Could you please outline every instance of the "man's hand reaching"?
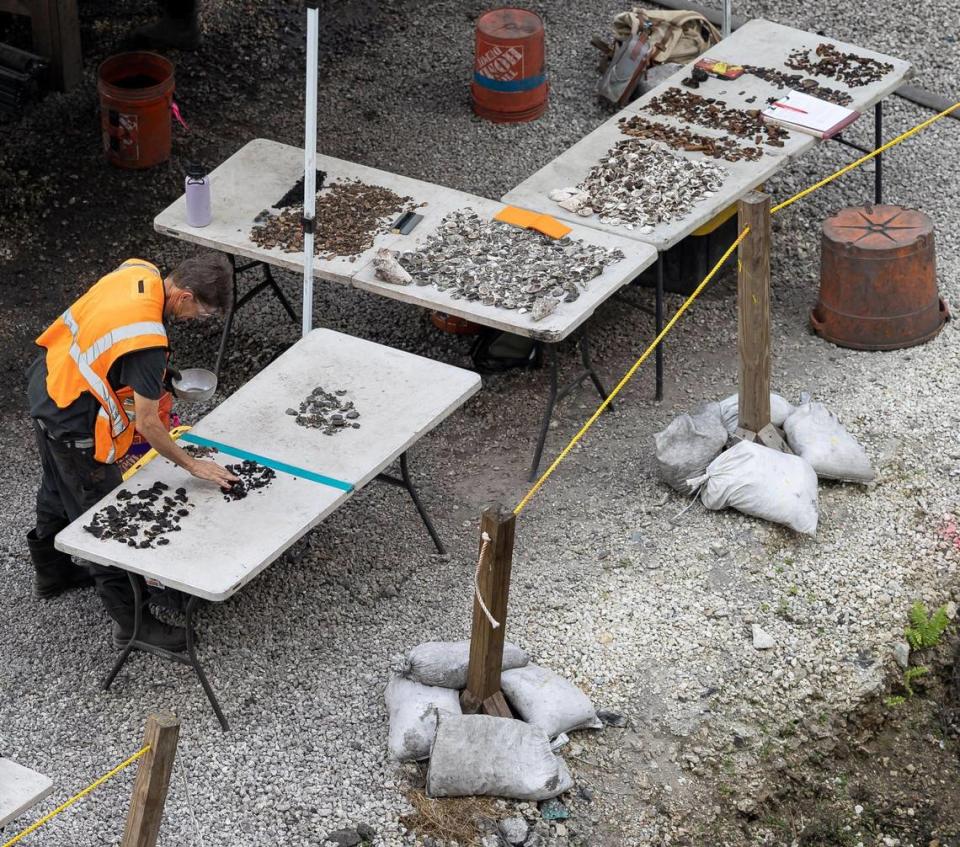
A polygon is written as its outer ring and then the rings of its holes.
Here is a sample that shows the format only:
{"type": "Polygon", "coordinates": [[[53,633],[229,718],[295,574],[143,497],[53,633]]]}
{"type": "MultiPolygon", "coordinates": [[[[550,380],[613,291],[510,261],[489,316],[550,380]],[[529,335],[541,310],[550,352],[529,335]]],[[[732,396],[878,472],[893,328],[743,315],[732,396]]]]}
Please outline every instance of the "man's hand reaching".
{"type": "Polygon", "coordinates": [[[240,479],[225,468],[213,461],[199,460],[195,460],[187,469],[194,477],[216,483],[223,489],[228,489],[240,479]]]}
{"type": "Polygon", "coordinates": [[[146,399],[135,392],[134,397],[137,430],[145,437],[158,453],[186,470],[194,477],[216,483],[223,489],[228,489],[240,479],[220,465],[212,461],[195,459],[172,440],[166,428],[158,416],[159,401],[146,399]]]}

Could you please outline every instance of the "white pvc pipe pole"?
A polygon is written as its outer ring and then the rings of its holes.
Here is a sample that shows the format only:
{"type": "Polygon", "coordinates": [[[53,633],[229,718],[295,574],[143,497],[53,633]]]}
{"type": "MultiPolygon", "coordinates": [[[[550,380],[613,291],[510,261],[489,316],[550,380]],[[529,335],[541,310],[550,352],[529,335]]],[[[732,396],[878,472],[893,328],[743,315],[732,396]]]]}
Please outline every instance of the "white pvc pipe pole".
{"type": "Polygon", "coordinates": [[[723,0],[722,35],[724,39],[728,38],[731,34],[732,30],[732,0],[723,0]]]}
{"type": "Polygon", "coordinates": [[[315,4],[308,3],[307,18],[305,121],[304,194],[303,214],[305,223],[304,232],[304,269],[302,315],[302,333],[305,337],[313,329],[313,282],[314,242],[313,223],[315,216],[316,184],[317,95],[318,69],[318,10],[315,4]]]}

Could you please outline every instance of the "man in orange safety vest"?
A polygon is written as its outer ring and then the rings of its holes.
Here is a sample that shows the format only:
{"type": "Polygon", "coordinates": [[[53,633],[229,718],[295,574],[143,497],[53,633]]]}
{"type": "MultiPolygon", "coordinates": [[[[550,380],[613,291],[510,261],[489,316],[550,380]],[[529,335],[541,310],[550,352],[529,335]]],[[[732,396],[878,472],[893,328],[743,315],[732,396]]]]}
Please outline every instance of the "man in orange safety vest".
{"type": "MultiPolygon", "coordinates": [[[[165,278],[153,263],[131,258],[100,279],[41,334],[36,343],[44,349],[29,369],[28,396],[42,468],[42,479],[36,502],[36,527],[26,536],[35,570],[35,592],[43,599],[92,582],[114,623],[113,642],[119,648],[132,638],[135,611],[134,594],[126,572],[97,564],[75,565],[70,556],[54,548],[54,536],[120,484],[123,476],[117,462],[129,451],[136,429],[158,453],[197,477],[228,488],[237,478],[220,465],[193,457],[173,441],[159,415],[168,355],[166,321],[191,320],[224,313],[233,294],[232,266],[224,255],[211,252],[184,261],[165,278]]],[[[186,649],[186,630],[163,623],[143,609],[139,640],[169,651],[186,649]]]]}

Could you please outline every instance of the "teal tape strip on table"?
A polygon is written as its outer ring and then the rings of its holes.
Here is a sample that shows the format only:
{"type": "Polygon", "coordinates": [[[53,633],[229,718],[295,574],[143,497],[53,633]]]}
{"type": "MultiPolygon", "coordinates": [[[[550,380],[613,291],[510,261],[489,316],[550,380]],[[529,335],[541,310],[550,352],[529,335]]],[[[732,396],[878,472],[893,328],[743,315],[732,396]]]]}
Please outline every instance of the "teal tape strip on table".
{"type": "Polygon", "coordinates": [[[348,492],[354,489],[353,484],[317,473],[304,468],[291,465],[249,452],[188,432],[181,435],[180,440],[200,446],[206,446],[215,448],[219,451],[241,459],[254,461],[264,466],[298,477],[312,481],[348,492]]]}

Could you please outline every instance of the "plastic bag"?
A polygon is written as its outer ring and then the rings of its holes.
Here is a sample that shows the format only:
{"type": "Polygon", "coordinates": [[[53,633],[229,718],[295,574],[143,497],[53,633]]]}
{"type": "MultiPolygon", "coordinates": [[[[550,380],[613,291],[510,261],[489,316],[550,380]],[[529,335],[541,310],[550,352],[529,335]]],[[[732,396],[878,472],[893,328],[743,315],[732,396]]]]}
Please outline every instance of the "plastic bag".
{"type": "MultiPolygon", "coordinates": [[[[470,642],[466,640],[455,642],[428,642],[411,649],[404,658],[399,669],[402,675],[425,685],[457,689],[466,688],[470,642]]],[[[506,670],[521,667],[528,663],[529,658],[526,652],[509,642],[504,642],[502,669],[506,670]]]]}
{"type": "Polygon", "coordinates": [[[751,442],[741,441],[731,449],[723,453],[708,466],[703,476],[688,480],[689,489],[694,490],[702,485],[701,500],[708,509],[719,510],[729,506],[743,513],[788,526],[799,533],[815,535],[818,521],[817,476],[810,464],[800,457],[777,451],[751,442]]]}
{"type": "Polygon", "coordinates": [[[603,726],[586,694],[566,679],[545,668],[532,664],[524,667],[504,672],[501,677],[501,688],[513,709],[528,723],[540,728],[552,739],[564,732],[588,728],[599,729],[603,726]]]}
{"type": "Polygon", "coordinates": [[[520,721],[484,715],[440,716],[431,753],[425,792],[431,797],[486,795],[532,801],[552,798],[573,788],[573,782],[564,762],[551,752],[549,740],[543,730],[520,721]]]}
{"type": "Polygon", "coordinates": [[[729,435],[720,414],[719,404],[713,403],[693,415],[683,414],[676,418],[663,430],[655,434],[656,458],[661,479],[677,491],[688,492],[686,480],[692,477],[702,475],[709,463],[718,456],[725,446],[729,435]]]}
{"type": "MultiPolygon", "coordinates": [[[[720,413],[728,433],[733,434],[738,426],[738,407],[739,401],[738,394],[734,394],[719,402],[720,413]]],[[[787,417],[794,411],[795,407],[780,395],[771,392],[770,396],[771,404],[771,423],[778,427],[782,427],[787,417]]]]}
{"type": "Polygon", "coordinates": [[[823,404],[808,402],[798,407],[786,420],[784,428],[788,443],[794,452],[809,462],[819,477],[865,484],[875,479],[875,473],[863,448],[832,413],[823,404]]]}
{"type": "Polygon", "coordinates": [[[423,685],[394,675],[385,689],[385,700],[389,716],[388,752],[392,758],[398,761],[414,761],[428,758],[436,731],[438,714],[460,715],[461,711],[457,691],[450,689],[423,685]]]}

